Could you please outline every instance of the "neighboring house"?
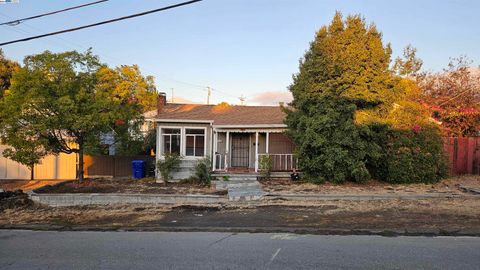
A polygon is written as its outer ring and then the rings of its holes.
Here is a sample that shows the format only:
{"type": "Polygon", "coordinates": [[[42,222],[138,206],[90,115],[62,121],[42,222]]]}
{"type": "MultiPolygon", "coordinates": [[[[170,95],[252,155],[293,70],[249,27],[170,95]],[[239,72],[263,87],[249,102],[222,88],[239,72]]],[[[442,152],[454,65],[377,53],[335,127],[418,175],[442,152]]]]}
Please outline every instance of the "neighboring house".
{"type": "Polygon", "coordinates": [[[145,137],[151,130],[155,129],[155,122],[157,114],[157,110],[150,110],[152,111],[148,111],[143,114],[144,121],[140,127],[140,131],[145,137]]]}
{"type": "Polygon", "coordinates": [[[293,171],[296,167],[296,160],[293,155],[295,146],[291,140],[283,134],[286,128],[284,121],[285,115],[280,106],[234,106],[225,104],[215,105],[181,104],[166,103],[166,94],[162,93],[158,97],[157,114],[157,151],[156,156],[157,160],[162,159],[165,153],[176,153],[182,156],[182,162],[180,170],[173,175],[173,179],[183,179],[189,177],[196,161],[208,156],[212,158],[212,167],[215,172],[259,172],[261,156],[268,155],[272,157],[273,171],[293,171]]]}
{"type": "MultiPolygon", "coordinates": [[[[143,122],[140,124],[139,129],[140,134],[144,139],[148,134],[149,132],[155,129],[155,119],[157,115],[157,110],[152,110],[144,113],[143,114],[143,122]]],[[[113,132],[102,134],[100,139],[102,145],[108,146],[108,155],[115,155],[116,153],[115,136],[113,132]]]]}

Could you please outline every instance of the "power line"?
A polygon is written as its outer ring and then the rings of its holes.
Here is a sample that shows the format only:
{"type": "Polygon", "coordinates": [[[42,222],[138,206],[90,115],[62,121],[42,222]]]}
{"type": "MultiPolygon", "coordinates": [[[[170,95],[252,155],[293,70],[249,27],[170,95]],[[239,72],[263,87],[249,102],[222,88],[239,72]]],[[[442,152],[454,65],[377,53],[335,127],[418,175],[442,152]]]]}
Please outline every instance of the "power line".
{"type": "MultiPolygon", "coordinates": [[[[208,92],[207,86],[201,85],[197,83],[188,82],[171,77],[153,70],[145,66],[141,69],[157,76],[161,81],[165,80],[189,86],[189,89],[195,88],[204,92],[208,92]]],[[[88,47],[72,41],[66,39],[59,36],[51,36],[58,40],[49,40],[58,44],[65,43],[61,45],[69,45],[63,47],[71,49],[71,48],[75,49],[75,47],[80,48],[83,50],[88,49],[88,47]]],[[[214,88],[210,88],[211,91],[226,96],[237,99],[238,98],[235,94],[231,94],[230,91],[224,91],[214,88]]],[[[114,61],[121,65],[123,60],[101,52],[100,56],[114,61]]],[[[5,28],[23,34],[34,35],[35,33],[20,28],[14,27],[16,28],[5,28]]],[[[38,28],[33,26],[26,23],[21,24],[29,28],[36,32],[42,31],[38,28]]],[[[8,19],[13,20],[14,18],[0,12],[0,16],[2,16],[8,19]]],[[[173,97],[173,88],[172,90],[172,99],[173,97]]]]}
{"type": "Polygon", "coordinates": [[[41,14],[33,16],[15,20],[10,21],[2,23],[0,23],[0,25],[7,25],[14,26],[19,24],[25,21],[38,18],[55,14],[67,11],[84,7],[97,4],[108,1],[110,0],[101,0],[99,1],[93,2],[76,6],[71,7],[59,10],[41,14]]]}
{"type": "MultiPolygon", "coordinates": [[[[142,70],[146,71],[158,78],[162,81],[165,80],[173,82],[178,84],[182,84],[188,86],[188,89],[197,89],[204,92],[208,92],[207,86],[201,85],[197,83],[188,82],[171,77],[153,70],[145,66],[142,66],[142,70]]],[[[45,40],[45,42],[51,42],[52,45],[65,45],[62,47],[69,49],[75,49],[79,48],[85,50],[90,48],[75,42],[66,39],[59,36],[53,36],[51,37],[57,40],[45,40]],[[61,44],[62,41],[65,44],[61,44]]],[[[99,54],[100,58],[105,58],[117,63],[118,65],[122,65],[122,59],[103,53],[99,54]]],[[[210,88],[211,91],[228,97],[237,98],[237,96],[228,92],[232,91],[222,91],[218,89],[210,88]]],[[[5,28],[13,31],[18,33],[23,34],[33,35],[34,33],[21,28],[16,27],[14,28],[5,28]]],[[[25,23],[21,25],[27,27],[36,32],[40,31],[40,29],[31,25],[25,23]]],[[[0,16],[10,19],[14,19],[12,17],[7,15],[0,12],[0,16]]]]}
{"type": "Polygon", "coordinates": [[[202,1],[203,0],[192,0],[190,1],[184,2],[177,4],[164,7],[152,10],[147,11],[126,16],[121,17],[100,22],[73,28],[63,30],[49,33],[31,37],[0,43],[0,46],[21,42],[27,41],[44,37],[70,32],[101,25],[110,23],[123,20],[132,18],[146,15],[162,11],[179,7],[191,4],[202,1]]]}
{"type": "MultiPolygon", "coordinates": [[[[52,36],[52,38],[57,40],[50,40],[46,41],[53,45],[62,46],[68,49],[75,49],[79,48],[83,50],[89,49],[90,47],[82,45],[78,43],[66,39],[59,36],[52,36]],[[60,42],[66,43],[62,45],[60,42]]],[[[157,77],[161,78],[162,80],[166,80],[174,82],[192,87],[205,91],[205,86],[189,82],[179,80],[158,72],[153,72],[153,70],[143,66],[142,69],[154,74],[158,75],[157,77]]],[[[21,28],[21,26],[24,26],[36,32],[40,32],[40,29],[31,25],[27,23],[24,23],[20,26],[12,28],[4,28],[22,34],[32,35],[37,34],[32,32],[21,28]]],[[[112,60],[122,66],[123,59],[118,58],[104,53],[102,53],[100,58],[106,58],[112,60]]],[[[4,17],[11,20],[15,18],[0,12],[0,16],[4,17]]]]}

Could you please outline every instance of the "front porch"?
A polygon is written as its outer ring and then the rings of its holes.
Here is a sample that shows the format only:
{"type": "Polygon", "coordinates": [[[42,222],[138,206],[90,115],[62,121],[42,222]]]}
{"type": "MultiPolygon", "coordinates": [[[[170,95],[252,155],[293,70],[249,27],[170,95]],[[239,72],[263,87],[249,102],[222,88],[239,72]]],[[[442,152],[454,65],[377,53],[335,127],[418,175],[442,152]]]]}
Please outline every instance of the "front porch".
{"type": "Polygon", "coordinates": [[[284,129],[280,128],[261,129],[249,128],[214,128],[213,133],[213,167],[215,173],[243,174],[248,173],[257,173],[261,171],[261,162],[262,158],[268,156],[271,158],[272,172],[289,172],[297,170],[297,161],[293,154],[295,147],[292,141],[283,134],[284,129]]]}

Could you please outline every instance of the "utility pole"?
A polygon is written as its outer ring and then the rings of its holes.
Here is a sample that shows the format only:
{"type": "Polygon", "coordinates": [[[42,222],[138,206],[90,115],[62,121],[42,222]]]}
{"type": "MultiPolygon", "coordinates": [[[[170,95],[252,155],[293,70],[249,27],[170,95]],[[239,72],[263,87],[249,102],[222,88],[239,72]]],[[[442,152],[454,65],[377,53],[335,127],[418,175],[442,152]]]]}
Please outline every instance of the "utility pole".
{"type": "Polygon", "coordinates": [[[207,105],[211,104],[210,103],[211,89],[211,87],[207,86],[207,93],[208,91],[207,96],[207,105]]]}
{"type": "Polygon", "coordinates": [[[239,99],[241,103],[241,105],[244,105],[244,103],[246,99],[246,97],[242,94],[239,98],[239,99]]]}
{"type": "Polygon", "coordinates": [[[171,103],[174,103],[174,88],[171,88],[171,103]]]}

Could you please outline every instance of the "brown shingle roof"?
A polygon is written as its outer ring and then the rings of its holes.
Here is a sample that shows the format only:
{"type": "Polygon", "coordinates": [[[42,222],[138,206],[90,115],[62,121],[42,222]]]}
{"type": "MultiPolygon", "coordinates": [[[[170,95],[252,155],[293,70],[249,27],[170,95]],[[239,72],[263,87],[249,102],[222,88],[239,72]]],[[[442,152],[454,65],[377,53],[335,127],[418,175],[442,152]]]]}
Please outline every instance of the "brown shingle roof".
{"type": "Polygon", "coordinates": [[[215,105],[182,104],[166,104],[162,112],[156,117],[159,119],[186,120],[212,120],[214,125],[260,125],[283,124],[285,115],[280,106],[249,106],[215,105]]]}

